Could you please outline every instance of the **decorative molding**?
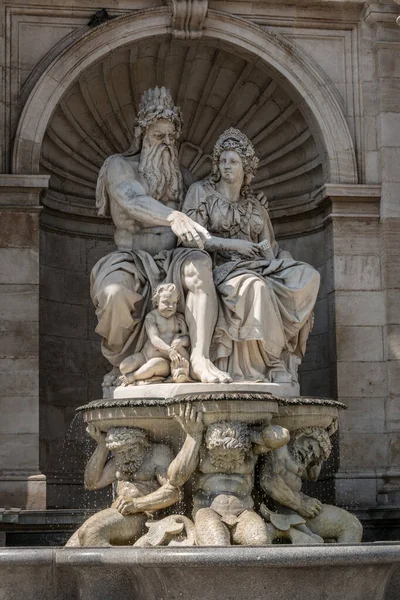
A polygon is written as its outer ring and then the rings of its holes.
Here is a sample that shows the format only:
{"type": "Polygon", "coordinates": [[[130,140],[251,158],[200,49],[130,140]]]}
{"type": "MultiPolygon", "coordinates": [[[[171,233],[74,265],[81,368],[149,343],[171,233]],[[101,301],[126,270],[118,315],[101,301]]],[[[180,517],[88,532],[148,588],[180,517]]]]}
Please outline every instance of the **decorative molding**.
{"type": "Polygon", "coordinates": [[[325,217],[323,223],[336,219],[369,220],[379,220],[380,216],[381,185],[348,185],[326,184],[312,195],[312,200],[318,205],[323,206],[328,204],[329,208],[325,217]]]}
{"type": "MultiPolygon", "coordinates": [[[[324,159],[325,177],[334,182],[355,183],[358,177],[352,137],[342,109],[323,71],[315,61],[295,44],[291,43],[279,34],[266,31],[239,18],[209,10],[205,21],[203,35],[209,45],[218,39],[218,47],[235,48],[235,55],[243,60],[253,55],[261,66],[272,76],[276,75],[292,93],[296,90],[300,103],[302,114],[307,116],[308,124],[317,135],[324,159]]],[[[99,63],[118,49],[129,48],[129,44],[138,44],[145,39],[166,36],[170,31],[170,11],[166,8],[159,8],[146,11],[139,11],[110,21],[85,35],[48,67],[38,80],[23,109],[15,139],[13,161],[13,173],[39,173],[39,163],[43,140],[50,121],[62,98],[86,70],[99,63]]]]}
{"type": "Polygon", "coordinates": [[[0,210],[40,210],[39,199],[42,192],[48,188],[50,177],[49,175],[14,175],[0,174],[0,210]]]}
{"type": "MultiPolygon", "coordinates": [[[[370,25],[380,25],[384,27],[394,27],[396,24],[396,13],[398,13],[398,8],[396,11],[396,7],[392,5],[374,4],[366,4],[362,16],[365,22],[370,25]]],[[[400,4],[400,0],[393,0],[398,4],[400,4]]]]}
{"type": "Polygon", "coordinates": [[[208,0],[167,0],[172,12],[172,36],[177,39],[192,40],[198,39],[202,37],[202,32],[208,9],[208,0]]]}

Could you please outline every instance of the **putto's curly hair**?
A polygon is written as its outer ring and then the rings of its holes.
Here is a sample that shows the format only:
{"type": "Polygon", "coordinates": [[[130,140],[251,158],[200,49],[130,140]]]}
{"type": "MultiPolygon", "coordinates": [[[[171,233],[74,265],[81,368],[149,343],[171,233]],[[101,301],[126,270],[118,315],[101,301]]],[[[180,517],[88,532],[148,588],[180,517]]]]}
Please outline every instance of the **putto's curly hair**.
{"type": "Polygon", "coordinates": [[[169,293],[176,292],[177,294],[177,301],[179,302],[180,297],[180,293],[175,284],[171,283],[164,283],[166,284],[161,284],[157,286],[153,294],[152,299],[153,304],[156,308],[158,306],[160,297],[162,293],[167,292],[171,292],[169,293]]]}
{"type": "Polygon", "coordinates": [[[210,178],[211,182],[216,183],[220,178],[219,163],[221,155],[224,151],[234,151],[241,157],[244,174],[244,179],[240,194],[245,197],[248,193],[250,189],[250,184],[256,173],[259,161],[256,155],[255,150],[253,145],[247,136],[239,130],[234,128],[229,128],[221,134],[213,148],[212,161],[212,170],[210,178]]]}
{"type": "Polygon", "coordinates": [[[242,449],[246,452],[250,450],[252,444],[249,429],[245,424],[237,422],[227,421],[221,421],[208,426],[205,437],[206,447],[210,450],[215,448],[238,449],[242,449]]]}
{"type": "Polygon", "coordinates": [[[296,447],[296,443],[300,437],[308,437],[312,438],[317,441],[321,449],[322,453],[321,460],[323,461],[328,459],[331,453],[332,449],[332,444],[330,439],[329,434],[326,430],[321,427],[307,427],[295,431],[295,433],[291,435],[291,445],[296,447]]]}
{"type": "Polygon", "coordinates": [[[114,452],[125,446],[138,442],[146,448],[150,446],[151,444],[145,431],[139,428],[131,427],[113,427],[108,430],[106,437],[106,445],[109,450],[114,452]]]}

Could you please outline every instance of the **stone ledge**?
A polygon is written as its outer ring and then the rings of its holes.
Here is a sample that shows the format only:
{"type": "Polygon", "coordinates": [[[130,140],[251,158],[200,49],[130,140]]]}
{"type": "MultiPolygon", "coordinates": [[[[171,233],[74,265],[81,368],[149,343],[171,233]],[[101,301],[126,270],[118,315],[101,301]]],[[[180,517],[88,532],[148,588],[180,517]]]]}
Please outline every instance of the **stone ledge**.
{"type": "Polygon", "coordinates": [[[41,192],[49,187],[50,175],[38,175],[30,174],[26,175],[0,174],[0,210],[38,210],[41,208],[39,204],[39,197],[41,192]]]}
{"type": "Polygon", "coordinates": [[[260,548],[229,547],[225,548],[169,548],[137,549],[133,548],[79,549],[0,549],[0,586],[7,600],[23,600],[30,598],[69,600],[78,596],[90,600],[100,598],[111,600],[178,598],[190,598],[194,600],[242,600],[250,598],[254,600],[279,600],[283,597],[299,600],[363,600],[381,600],[385,598],[395,598],[396,575],[400,566],[400,545],[395,543],[382,544],[338,545],[296,547],[290,546],[272,546],[260,548]]]}

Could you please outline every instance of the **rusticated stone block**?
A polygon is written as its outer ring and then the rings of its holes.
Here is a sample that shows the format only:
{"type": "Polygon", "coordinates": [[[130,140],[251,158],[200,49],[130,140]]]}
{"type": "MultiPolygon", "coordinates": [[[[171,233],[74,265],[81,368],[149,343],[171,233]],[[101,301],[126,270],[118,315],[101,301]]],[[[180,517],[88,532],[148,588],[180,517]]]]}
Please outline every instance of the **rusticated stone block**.
{"type": "Polygon", "coordinates": [[[383,361],[383,331],[382,327],[366,327],[362,326],[348,327],[337,326],[336,331],[336,344],[337,360],[345,362],[374,361],[383,361]]]}
{"type": "Polygon", "coordinates": [[[387,364],[388,386],[389,394],[395,396],[399,396],[400,384],[400,360],[394,360],[392,361],[388,361],[387,364]]]}
{"type": "Polygon", "coordinates": [[[38,459],[38,433],[19,433],[16,435],[15,429],[12,433],[2,433],[0,436],[0,465],[7,465],[7,470],[20,469],[22,468],[26,471],[31,471],[39,468],[38,459]]]}
{"type": "Polygon", "coordinates": [[[0,285],[0,319],[3,321],[38,321],[39,316],[38,285],[0,285]]]}
{"type": "Polygon", "coordinates": [[[367,256],[380,254],[380,229],[378,220],[368,221],[361,218],[358,220],[351,220],[347,219],[343,220],[339,219],[334,222],[333,231],[333,243],[335,256],[342,255],[367,256]]]}
{"type": "Polygon", "coordinates": [[[39,434],[39,405],[37,396],[25,396],[23,397],[0,397],[0,408],[2,416],[0,420],[0,434],[9,434],[13,432],[18,432],[17,434],[39,434]]]}
{"type": "Polygon", "coordinates": [[[335,303],[336,322],[338,326],[355,326],[359,325],[370,326],[382,326],[386,323],[385,310],[385,296],[383,291],[368,291],[368,293],[353,291],[338,291],[335,295],[335,303]]]}
{"type": "Polygon", "coordinates": [[[385,339],[384,337],[385,345],[385,360],[394,361],[400,360],[400,325],[388,325],[385,329],[385,339]]]}
{"type": "Polygon", "coordinates": [[[398,396],[390,397],[386,399],[385,404],[385,427],[388,432],[400,432],[400,395],[398,396]]]}
{"type": "Polygon", "coordinates": [[[38,358],[3,358],[0,362],[0,396],[11,397],[32,396],[38,395],[38,358]]]}
{"type": "Polygon", "coordinates": [[[391,468],[400,468],[400,433],[390,433],[389,436],[389,464],[391,468]]]}
{"type": "Polygon", "coordinates": [[[385,397],[375,398],[348,398],[342,397],[341,401],[347,405],[347,410],[340,413],[340,431],[344,433],[358,432],[359,433],[383,433],[385,430],[385,397]]]}
{"type": "Polygon", "coordinates": [[[60,268],[69,269],[73,271],[85,271],[86,267],[86,240],[82,238],[75,236],[53,234],[47,233],[44,239],[45,264],[49,266],[60,268]]]}
{"type": "Polygon", "coordinates": [[[337,365],[337,377],[338,393],[339,399],[343,397],[380,397],[386,388],[386,371],[385,364],[381,362],[339,362],[337,365]]]}
{"type": "Polygon", "coordinates": [[[27,321],[0,321],[0,336],[1,352],[2,358],[18,358],[37,357],[38,353],[39,336],[37,320],[33,322],[27,321]]]}
{"type": "Polygon", "coordinates": [[[366,255],[358,256],[336,256],[334,260],[334,281],[336,290],[377,290],[381,288],[380,271],[380,258],[377,256],[370,256],[366,255]]]}
{"type": "MultiPolygon", "coordinates": [[[[24,473],[18,474],[18,470],[17,473],[0,477],[0,495],[2,507],[15,508],[20,508],[28,510],[44,510],[46,507],[46,479],[44,475],[34,473],[31,475],[24,473]]],[[[11,594],[8,598],[13,598],[11,594]]],[[[19,591],[22,590],[18,585],[19,591]]]]}
{"type": "Polygon", "coordinates": [[[39,243],[38,216],[37,212],[33,213],[25,212],[19,212],[8,210],[4,211],[0,210],[0,219],[1,223],[0,234],[0,248],[6,248],[10,247],[17,248],[37,248],[39,243]]]}
{"type": "Polygon", "coordinates": [[[39,258],[37,250],[22,248],[3,248],[0,252],[0,284],[37,284],[39,279],[39,258]]]}
{"type": "Polygon", "coordinates": [[[379,469],[388,464],[389,450],[389,436],[382,433],[350,432],[343,431],[340,435],[340,465],[342,470],[368,470],[379,469]]]}
{"type": "Polygon", "coordinates": [[[54,335],[64,338],[78,338],[83,339],[87,338],[87,312],[86,307],[77,305],[64,303],[41,300],[41,327],[44,332],[50,332],[54,335]]]}
{"type": "Polygon", "coordinates": [[[377,482],[376,477],[354,478],[349,474],[348,478],[346,478],[346,473],[341,472],[340,477],[336,477],[336,503],[341,506],[352,507],[372,506],[376,505],[377,495],[377,482]]]}

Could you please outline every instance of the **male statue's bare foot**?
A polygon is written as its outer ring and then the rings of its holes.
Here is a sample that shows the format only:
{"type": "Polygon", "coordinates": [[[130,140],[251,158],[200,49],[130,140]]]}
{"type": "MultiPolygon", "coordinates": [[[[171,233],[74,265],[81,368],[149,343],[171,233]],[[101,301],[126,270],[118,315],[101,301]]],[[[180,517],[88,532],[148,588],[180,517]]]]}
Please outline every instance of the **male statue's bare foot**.
{"type": "Polygon", "coordinates": [[[121,373],[118,366],[114,366],[111,371],[106,374],[103,379],[102,386],[104,388],[113,386],[116,382],[116,380],[121,374],[121,373]]]}
{"type": "Polygon", "coordinates": [[[192,373],[194,379],[201,381],[203,383],[229,383],[233,380],[228,373],[223,372],[216,368],[210,360],[204,357],[197,357],[192,355],[190,360],[192,373]]]}

